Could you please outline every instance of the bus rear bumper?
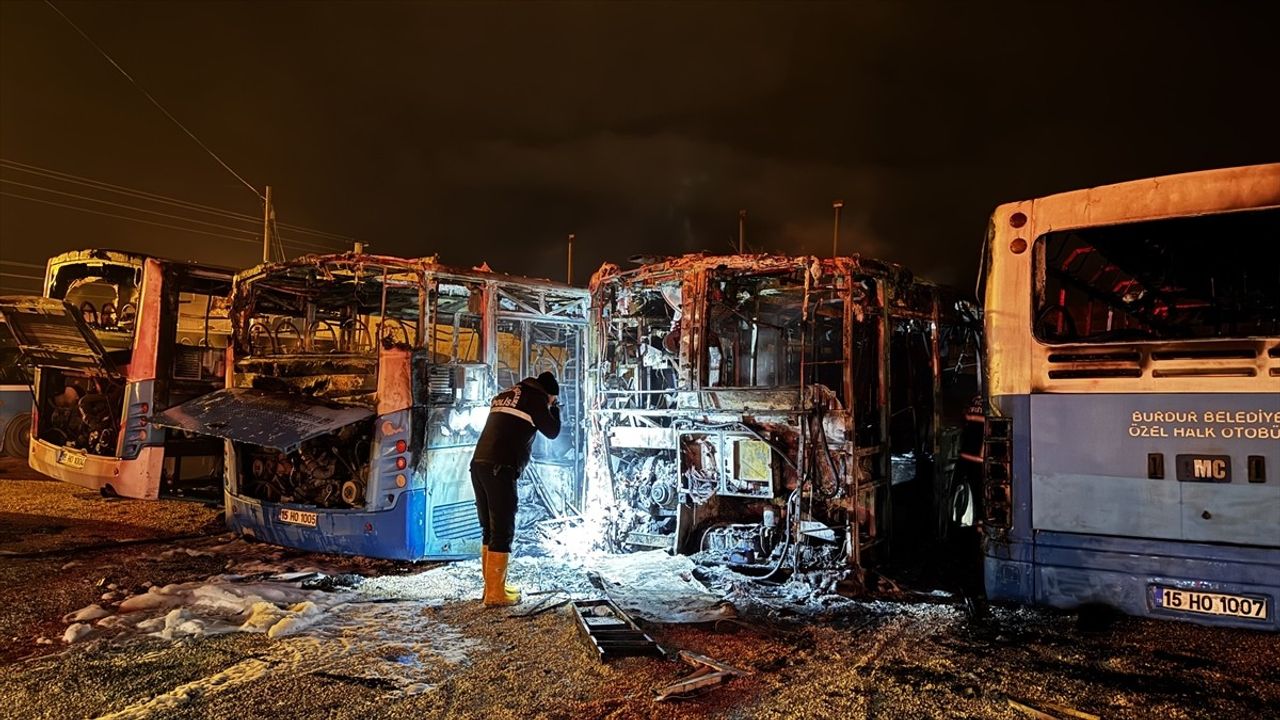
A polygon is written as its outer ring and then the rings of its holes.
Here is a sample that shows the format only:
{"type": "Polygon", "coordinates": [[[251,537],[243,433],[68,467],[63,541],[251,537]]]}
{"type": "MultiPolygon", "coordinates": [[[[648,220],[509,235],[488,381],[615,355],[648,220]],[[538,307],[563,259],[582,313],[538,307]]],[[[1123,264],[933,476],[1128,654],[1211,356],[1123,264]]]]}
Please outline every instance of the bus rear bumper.
{"type": "Polygon", "coordinates": [[[1187,621],[1200,624],[1280,631],[1280,554],[1272,549],[1085,536],[1056,533],[1039,533],[1034,543],[1012,543],[988,547],[984,560],[988,599],[1040,604],[1067,609],[1093,605],[1107,605],[1130,615],[1187,621]],[[1263,598],[1267,601],[1266,620],[1169,609],[1156,605],[1157,587],[1195,592],[1263,598]]]}
{"type": "Polygon", "coordinates": [[[143,447],[135,459],[92,455],[58,446],[43,440],[32,438],[28,460],[31,468],[51,478],[93,490],[111,492],[123,497],[141,499],[156,499],[159,494],[164,453],[163,447],[143,447]],[[77,457],[73,463],[67,459],[72,456],[77,457]]]}
{"type": "Polygon", "coordinates": [[[424,489],[401,492],[392,508],[379,511],[366,511],[351,509],[331,509],[284,503],[273,503],[225,493],[225,513],[228,526],[237,534],[273,544],[307,551],[409,561],[432,560],[456,560],[478,557],[480,546],[479,539],[427,542],[427,495],[424,489]],[[285,521],[282,517],[291,517],[293,522],[285,521]]]}

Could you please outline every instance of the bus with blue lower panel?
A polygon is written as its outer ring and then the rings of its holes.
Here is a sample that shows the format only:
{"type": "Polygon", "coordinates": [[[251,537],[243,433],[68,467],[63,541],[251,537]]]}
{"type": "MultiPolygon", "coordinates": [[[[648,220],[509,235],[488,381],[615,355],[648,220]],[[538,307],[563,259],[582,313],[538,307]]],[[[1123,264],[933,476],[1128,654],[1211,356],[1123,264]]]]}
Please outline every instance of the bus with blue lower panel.
{"type": "Polygon", "coordinates": [[[0,319],[32,380],[25,403],[30,414],[28,465],[47,476],[105,493],[152,500],[163,494],[200,496],[221,482],[221,445],[199,436],[167,431],[149,424],[151,414],[223,386],[225,348],[231,329],[225,306],[233,272],[223,269],[112,250],[84,250],[62,254],[48,260],[43,296],[0,297],[0,319]]]}
{"type": "Polygon", "coordinates": [[[977,457],[983,469],[985,582],[989,597],[1068,608],[1109,606],[1129,614],[1271,630],[1279,628],[1280,578],[1280,163],[1141,180],[1003,205],[993,215],[984,254],[983,296],[987,348],[984,435],[977,457]]]}
{"type": "Polygon", "coordinates": [[[21,355],[17,348],[6,342],[9,333],[0,330],[0,453],[7,457],[25,459],[29,450],[32,402],[32,396],[28,374],[21,364],[21,355]]]}
{"type": "Polygon", "coordinates": [[[275,544],[307,550],[406,560],[467,558],[479,555],[481,538],[469,473],[470,460],[494,393],[526,377],[549,369],[560,378],[565,431],[554,442],[539,437],[520,487],[522,508],[540,508],[545,520],[571,514],[580,503],[582,476],[581,382],[588,292],[551,282],[447,267],[428,260],[360,254],[312,256],[261,266],[237,275],[230,302],[235,335],[227,359],[227,388],[164,413],[155,423],[226,440],[225,512],[228,525],[238,533],[275,544]]]}

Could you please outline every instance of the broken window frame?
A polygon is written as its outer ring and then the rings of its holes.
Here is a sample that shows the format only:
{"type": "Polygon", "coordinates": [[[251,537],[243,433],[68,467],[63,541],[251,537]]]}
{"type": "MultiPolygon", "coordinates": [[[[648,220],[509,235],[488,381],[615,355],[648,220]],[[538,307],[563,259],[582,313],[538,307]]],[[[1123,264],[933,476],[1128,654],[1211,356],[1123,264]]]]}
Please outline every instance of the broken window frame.
{"type": "MultiPolygon", "coordinates": [[[[663,489],[671,476],[653,469],[675,463],[684,468],[687,439],[703,438],[722,450],[727,440],[755,438],[771,445],[776,471],[772,501],[761,506],[750,492],[742,505],[747,515],[784,516],[786,542],[807,543],[807,537],[844,536],[841,565],[862,579],[867,552],[882,544],[889,505],[889,339],[893,323],[916,323],[931,330],[923,336],[931,356],[927,366],[919,370],[931,392],[933,415],[940,411],[938,324],[961,322],[945,300],[955,294],[918,281],[896,266],[858,258],[817,259],[770,256],[683,256],[626,272],[607,265],[593,279],[593,349],[601,360],[590,375],[597,400],[592,405],[593,480],[610,488],[616,512],[633,519],[654,512],[635,532],[615,531],[611,539],[615,547],[625,547],[633,536],[641,547],[663,546],[681,552],[696,551],[692,536],[708,513],[719,516],[726,533],[742,527],[743,514],[710,506],[715,497],[734,498],[733,493],[699,491],[676,474],[674,490],[663,489]],[[719,279],[732,274],[774,276],[797,272],[805,272],[801,344],[795,385],[779,387],[724,387],[710,384],[705,350],[709,297],[719,279]],[[620,300],[640,294],[679,276],[682,290],[677,360],[685,384],[662,391],[675,399],[670,407],[645,405],[634,388],[617,389],[618,355],[629,360],[635,353],[618,352],[628,338],[617,331],[620,300]],[[816,382],[830,357],[813,354],[813,334],[821,330],[825,339],[837,332],[841,350],[832,352],[839,372],[832,388],[816,382]],[[842,521],[845,525],[817,533],[812,524],[800,525],[800,515],[811,512],[816,502],[828,505],[828,522],[842,521]],[[814,320],[834,307],[840,319],[814,320]],[[872,359],[871,378],[860,375],[872,359]],[[858,432],[858,423],[867,425],[872,435],[858,432]],[[856,526],[857,542],[849,541],[856,526]]],[[[795,551],[784,565],[793,571],[806,564],[828,563],[806,549],[806,557],[795,551]]],[[[936,455],[943,442],[933,436],[922,450],[936,455]]],[[[783,568],[783,558],[773,557],[772,575],[783,568]]],[[[723,490],[723,477],[712,484],[723,490]]],[[[941,427],[935,418],[928,427],[941,427]]]]}

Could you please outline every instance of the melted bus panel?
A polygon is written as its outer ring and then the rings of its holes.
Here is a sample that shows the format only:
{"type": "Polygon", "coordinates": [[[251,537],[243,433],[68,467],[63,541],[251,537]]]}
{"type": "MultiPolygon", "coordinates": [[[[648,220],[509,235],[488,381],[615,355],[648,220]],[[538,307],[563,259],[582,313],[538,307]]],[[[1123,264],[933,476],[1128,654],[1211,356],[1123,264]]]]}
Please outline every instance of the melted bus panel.
{"type": "Polygon", "coordinates": [[[956,515],[971,518],[973,489],[957,462],[965,411],[976,392],[977,335],[971,306],[946,289],[920,282],[900,267],[858,258],[693,255],[652,263],[628,272],[607,264],[592,279],[593,315],[590,442],[592,482],[607,489],[607,543],[615,550],[665,549],[756,575],[807,573],[814,582],[830,586],[843,579],[864,587],[870,569],[923,552],[948,532],[956,515]]]}

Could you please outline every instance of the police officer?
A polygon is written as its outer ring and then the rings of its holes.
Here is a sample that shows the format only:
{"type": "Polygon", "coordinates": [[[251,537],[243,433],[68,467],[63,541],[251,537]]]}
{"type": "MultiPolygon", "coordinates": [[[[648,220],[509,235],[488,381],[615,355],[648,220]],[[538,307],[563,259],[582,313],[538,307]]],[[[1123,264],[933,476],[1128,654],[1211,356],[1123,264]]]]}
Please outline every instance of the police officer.
{"type": "Polygon", "coordinates": [[[535,432],[540,432],[550,439],[556,439],[561,429],[558,382],[552,372],[544,372],[536,378],[527,378],[493,398],[487,421],[478,441],[470,466],[478,516],[482,532],[482,565],[485,589],[482,603],[487,607],[514,605],[520,601],[519,590],[506,584],[508,562],[514,537],[517,502],[516,483],[530,457],[535,432]]]}

